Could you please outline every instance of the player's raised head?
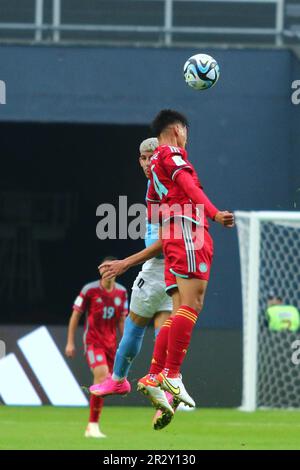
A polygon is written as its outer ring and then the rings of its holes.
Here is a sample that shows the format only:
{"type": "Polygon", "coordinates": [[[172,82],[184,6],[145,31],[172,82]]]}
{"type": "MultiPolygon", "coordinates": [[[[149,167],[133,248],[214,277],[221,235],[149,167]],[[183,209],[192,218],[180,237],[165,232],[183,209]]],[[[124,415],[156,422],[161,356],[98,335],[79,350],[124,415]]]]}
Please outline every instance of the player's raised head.
{"type": "Polygon", "coordinates": [[[102,260],[100,264],[104,263],[106,261],[113,261],[118,259],[114,256],[110,255],[109,255],[104,258],[102,260]]]}
{"type": "Polygon", "coordinates": [[[139,160],[141,166],[144,172],[146,177],[149,178],[150,176],[150,160],[153,154],[158,146],[159,145],[158,140],[156,137],[152,137],[142,141],[139,148],[140,155],[139,160]]]}
{"type": "Polygon", "coordinates": [[[150,137],[152,138],[148,138],[142,141],[139,148],[140,154],[140,155],[147,152],[151,152],[153,154],[155,150],[158,146],[158,139],[155,137],[150,137]]]}
{"type": "MultiPolygon", "coordinates": [[[[104,262],[109,261],[114,261],[118,259],[116,257],[111,255],[109,255],[105,256],[101,261],[100,264],[101,266],[104,262]]],[[[100,277],[101,277],[104,271],[102,269],[100,272],[100,277]]]]}
{"type": "Polygon", "coordinates": [[[164,135],[174,136],[178,142],[177,142],[179,146],[184,147],[186,143],[187,137],[188,120],[185,115],[175,110],[168,109],[164,109],[159,112],[153,121],[151,126],[154,134],[159,138],[164,135]]]}

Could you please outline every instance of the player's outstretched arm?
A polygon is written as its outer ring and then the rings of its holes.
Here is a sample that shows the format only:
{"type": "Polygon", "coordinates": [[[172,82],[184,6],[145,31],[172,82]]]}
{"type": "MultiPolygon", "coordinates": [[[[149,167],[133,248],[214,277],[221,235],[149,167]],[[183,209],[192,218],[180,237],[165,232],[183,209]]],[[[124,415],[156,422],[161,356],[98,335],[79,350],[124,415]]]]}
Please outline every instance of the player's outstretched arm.
{"type": "Polygon", "coordinates": [[[234,226],[234,214],[228,211],[219,211],[209,199],[201,188],[197,186],[191,174],[183,169],[177,173],[176,178],[176,183],[195,204],[204,205],[207,215],[213,220],[225,226],[230,228],[234,226]]]}
{"type": "Polygon", "coordinates": [[[228,211],[220,211],[215,215],[215,219],[214,220],[219,223],[228,228],[230,228],[234,227],[235,224],[234,219],[234,214],[228,211]]]}
{"type": "Polygon", "coordinates": [[[67,357],[73,358],[74,357],[76,353],[75,342],[75,336],[79,321],[82,313],[74,309],[71,316],[69,323],[68,330],[67,344],[65,349],[65,353],[67,357]]]}
{"type": "Polygon", "coordinates": [[[142,263],[150,259],[159,255],[162,251],[162,243],[160,239],[143,250],[132,255],[122,260],[107,261],[98,266],[98,269],[104,279],[109,279],[114,277],[119,276],[125,272],[132,267],[142,263]]]}

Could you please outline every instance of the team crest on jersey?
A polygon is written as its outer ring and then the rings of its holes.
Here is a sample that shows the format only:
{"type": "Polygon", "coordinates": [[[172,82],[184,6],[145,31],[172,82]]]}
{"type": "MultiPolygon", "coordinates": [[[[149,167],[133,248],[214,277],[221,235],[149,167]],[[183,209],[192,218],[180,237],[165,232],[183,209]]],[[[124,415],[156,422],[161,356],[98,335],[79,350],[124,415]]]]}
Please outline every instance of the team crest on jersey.
{"type": "Polygon", "coordinates": [[[117,307],[121,305],[121,301],[122,302],[120,297],[116,297],[114,300],[114,302],[117,307]]]}
{"type": "Polygon", "coordinates": [[[207,264],[203,262],[199,264],[199,269],[201,273],[206,273],[208,269],[207,264]]]}
{"type": "Polygon", "coordinates": [[[96,358],[98,362],[102,362],[103,360],[103,356],[101,355],[97,355],[96,358]]]}
{"type": "Polygon", "coordinates": [[[98,297],[96,301],[97,303],[101,303],[102,302],[102,298],[100,297],[98,297]]]}

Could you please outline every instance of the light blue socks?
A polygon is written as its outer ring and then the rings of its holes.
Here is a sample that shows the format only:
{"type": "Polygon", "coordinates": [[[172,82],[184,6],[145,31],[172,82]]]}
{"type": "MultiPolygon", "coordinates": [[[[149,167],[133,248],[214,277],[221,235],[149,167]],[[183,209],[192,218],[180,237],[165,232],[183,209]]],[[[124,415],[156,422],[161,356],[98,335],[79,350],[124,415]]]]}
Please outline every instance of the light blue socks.
{"type": "Polygon", "coordinates": [[[144,336],[147,326],[143,327],[137,326],[131,319],[129,315],[125,321],[124,329],[124,333],[119,345],[115,358],[112,379],[117,380],[127,377],[132,363],[135,358],[139,353],[141,348],[144,336]]]}

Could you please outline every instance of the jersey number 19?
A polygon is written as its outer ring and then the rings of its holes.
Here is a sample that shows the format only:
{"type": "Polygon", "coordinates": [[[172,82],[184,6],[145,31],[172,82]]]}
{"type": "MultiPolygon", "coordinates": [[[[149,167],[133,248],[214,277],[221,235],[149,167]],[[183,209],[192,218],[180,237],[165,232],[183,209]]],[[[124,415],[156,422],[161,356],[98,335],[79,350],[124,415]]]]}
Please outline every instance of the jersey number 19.
{"type": "Polygon", "coordinates": [[[103,312],[104,310],[103,315],[103,319],[111,319],[114,315],[115,311],[114,307],[104,307],[103,312]]]}

